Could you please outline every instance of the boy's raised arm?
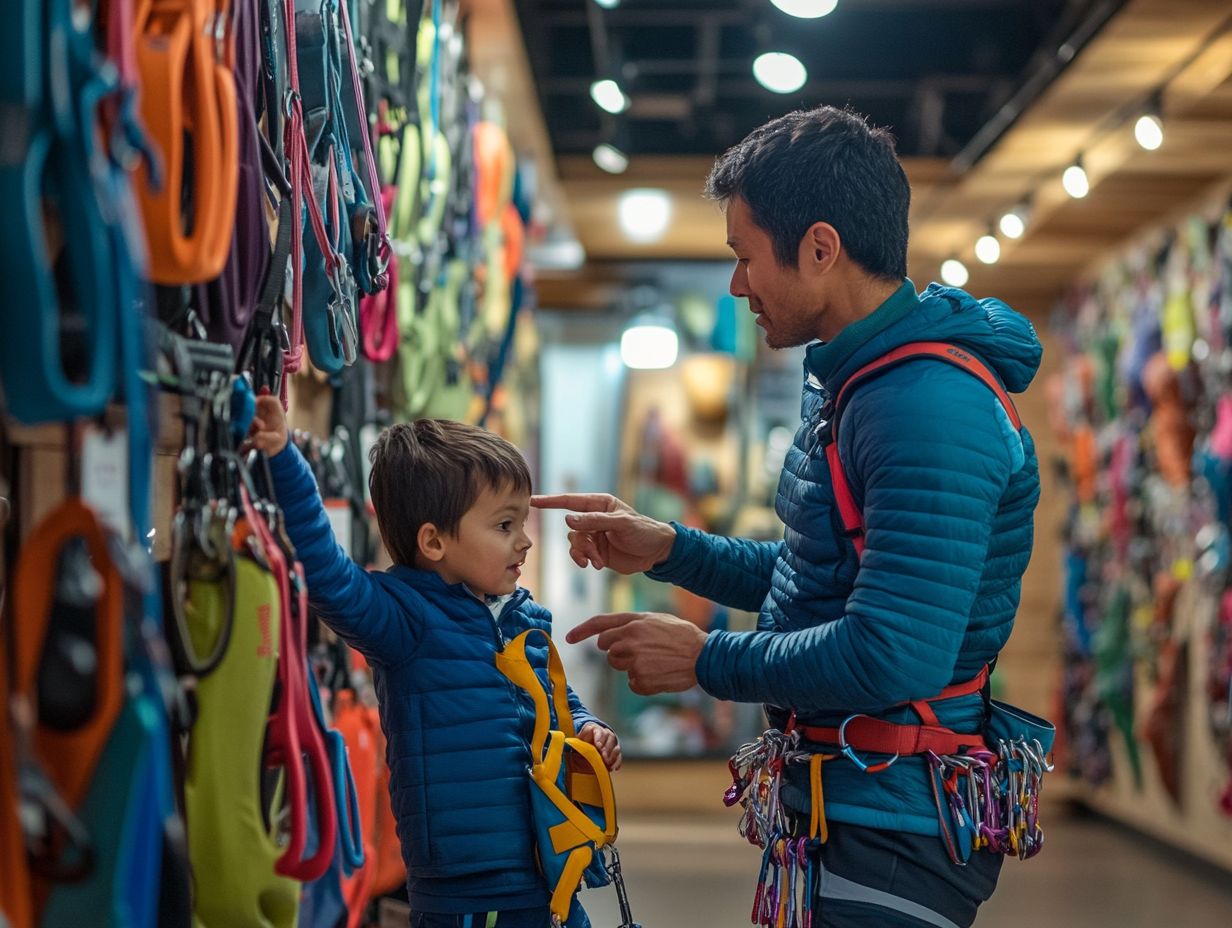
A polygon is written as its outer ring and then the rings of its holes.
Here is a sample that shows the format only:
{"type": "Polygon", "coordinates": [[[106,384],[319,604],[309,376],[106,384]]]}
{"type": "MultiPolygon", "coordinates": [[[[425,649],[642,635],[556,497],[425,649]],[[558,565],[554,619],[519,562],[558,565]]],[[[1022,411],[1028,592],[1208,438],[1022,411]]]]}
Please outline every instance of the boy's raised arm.
{"type": "Polygon", "coordinates": [[[259,396],[257,414],[250,435],[253,446],[270,454],[270,466],[278,502],[283,511],[287,532],[305,571],[311,605],[335,632],[372,662],[393,664],[411,654],[415,644],[415,631],[365,569],[356,565],[336,541],[311,470],[299,451],[287,441],[286,422],[280,402],[275,396],[259,396]]]}

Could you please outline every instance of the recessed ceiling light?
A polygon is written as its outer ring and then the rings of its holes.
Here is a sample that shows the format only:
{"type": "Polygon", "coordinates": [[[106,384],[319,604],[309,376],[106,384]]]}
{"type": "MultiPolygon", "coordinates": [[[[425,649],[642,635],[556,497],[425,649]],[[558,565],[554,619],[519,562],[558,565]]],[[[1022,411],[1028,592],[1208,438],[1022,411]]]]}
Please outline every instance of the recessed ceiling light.
{"type": "Polygon", "coordinates": [[[985,264],[995,264],[1001,256],[1001,246],[995,235],[988,233],[978,239],[975,246],[975,253],[978,260],[985,264]]]}
{"type": "Polygon", "coordinates": [[[999,227],[1002,234],[1011,239],[1020,239],[1026,232],[1027,212],[1025,207],[1021,205],[1008,211],[1000,218],[999,227]]]}
{"type": "Polygon", "coordinates": [[[1148,113],[1143,115],[1137,120],[1134,131],[1137,142],[1144,150],[1153,151],[1161,147],[1164,139],[1163,128],[1159,118],[1153,113],[1148,113]]]}
{"type": "Polygon", "coordinates": [[[772,4],[784,13],[800,18],[817,18],[825,16],[834,11],[838,4],[838,0],[771,0],[772,4]]]}
{"type": "Polygon", "coordinates": [[[807,70],[801,61],[794,56],[784,52],[769,52],[758,56],[753,65],[754,76],[763,87],[777,93],[791,93],[800,89],[807,81],[807,70]]]}
{"type": "Polygon", "coordinates": [[[613,174],[621,174],[627,169],[629,161],[627,155],[611,144],[604,143],[597,146],[593,151],[592,155],[595,162],[601,169],[613,174]]]}
{"type": "Polygon", "coordinates": [[[676,331],[666,323],[649,323],[630,326],[622,334],[620,344],[620,353],[623,364],[632,369],[648,370],[669,368],[675,363],[678,354],[679,340],[676,331]]]}
{"type": "Polygon", "coordinates": [[[632,189],[622,194],[619,203],[619,221],[622,229],[627,237],[634,242],[645,244],[654,242],[660,239],[666,231],[671,217],[671,200],[662,189],[632,189]]]}
{"type": "Polygon", "coordinates": [[[629,107],[630,101],[615,80],[605,79],[591,83],[590,91],[592,98],[596,104],[606,111],[613,114],[619,114],[629,107]]]}
{"type": "Polygon", "coordinates": [[[1089,193],[1090,187],[1089,178],[1080,159],[1066,169],[1062,178],[1062,183],[1065,190],[1071,197],[1077,199],[1084,198],[1089,193]]]}
{"type": "Polygon", "coordinates": [[[965,286],[969,279],[969,273],[965,265],[956,258],[950,258],[943,262],[940,269],[942,280],[947,284],[954,287],[960,287],[965,286]]]}

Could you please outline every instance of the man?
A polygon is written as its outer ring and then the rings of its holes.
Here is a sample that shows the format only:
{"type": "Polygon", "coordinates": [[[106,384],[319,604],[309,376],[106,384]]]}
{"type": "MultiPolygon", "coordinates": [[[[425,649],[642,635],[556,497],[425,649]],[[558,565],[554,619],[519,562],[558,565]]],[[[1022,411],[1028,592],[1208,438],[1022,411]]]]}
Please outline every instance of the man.
{"type": "MultiPolygon", "coordinates": [[[[945,342],[979,358],[1009,392],[1025,391],[1038,367],[1042,350],[1030,322],[996,300],[977,301],[962,291],[933,285],[918,296],[906,275],[909,187],[889,136],[850,112],[823,107],[789,114],[760,127],[718,160],[708,180],[708,195],[725,206],[729,245],[737,256],[730,293],[747,298],[770,348],[807,345],[801,426],[784,466],[775,506],[786,527],[782,543],[729,539],[646,518],[610,495],[584,494],[537,498],[535,506],[576,510],[566,517],[574,562],[624,573],[642,571],[728,606],[760,612],[757,632],[705,632],[671,615],[596,615],[567,636],[572,643],[596,636],[612,667],[626,671],[633,691],[646,694],[700,687],[718,698],[765,703],[773,725],[834,732],[847,718],[867,716],[915,727],[929,707],[951,733],[979,733],[986,717],[982,672],[1009,638],[1033,541],[1033,515],[1040,487],[1032,438],[987,384],[953,364],[919,356],[882,369],[844,395],[836,450],[863,533],[862,556],[842,515],[827,450],[834,436],[834,399],[851,374],[899,346],[922,341],[945,342]]],[[[966,926],[995,887],[1002,856],[975,851],[964,868],[953,864],[944,844],[925,756],[915,753],[872,775],[842,756],[821,766],[829,838],[821,847],[816,926],[966,926]]],[[[808,825],[811,789],[808,763],[784,768],[783,803],[808,825]]],[[[837,755],[835,744],[809,744],[804,748],[837,755]]]]}

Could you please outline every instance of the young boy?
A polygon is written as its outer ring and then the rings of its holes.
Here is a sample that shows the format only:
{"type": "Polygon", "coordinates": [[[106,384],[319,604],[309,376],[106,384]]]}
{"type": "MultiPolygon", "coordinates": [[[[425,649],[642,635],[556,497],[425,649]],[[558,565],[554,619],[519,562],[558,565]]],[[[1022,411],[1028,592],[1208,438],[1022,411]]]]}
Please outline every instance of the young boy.
{"type": "MultiPolygon", "coordinates": [[[[382,537],[395,565],[382,574],[357,567],[336,543],[307,463],[288,439],[285,416],[277,397],[260,397],[251,436],[253,446],[267,452],[287,529],[305,570],[312,605],[330,627],[365,656],[372,668],[387,746],[391,797],[407,873],[413,928],[549,928],[548,889],[537,868],[527,770],[535,709],[497,668],[493,657],[507,642],[532,626],[550,631],[551,615],[517,585],[531,542],[525,532],[531,486],[527,465],[514,445],[479,428],[441,419],[394,425],[382,433],[371,453],[370,491],[382,537]]],[[[569,691],[569,704],[579,737],[595,745],[608,768],[617,769],[622,758],[616,736],[569,691]]],[[[546,646],[526,650],[546,679],[546,646]]]]}

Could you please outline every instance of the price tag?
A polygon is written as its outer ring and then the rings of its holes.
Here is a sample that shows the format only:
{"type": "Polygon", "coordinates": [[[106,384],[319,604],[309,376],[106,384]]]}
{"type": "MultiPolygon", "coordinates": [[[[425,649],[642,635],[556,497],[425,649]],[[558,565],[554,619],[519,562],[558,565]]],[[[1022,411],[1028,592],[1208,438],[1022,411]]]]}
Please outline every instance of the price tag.
{"type": "Polygon", "coordinates": [[[132,541],[132,533],[129,498],[127,435],[125,429],[114,429],[109,433],[95,427],[89,427],[83,432],[81,460],[81,494],[84,501],[98,516],[100,520],[126,541],[132,541]]]}

